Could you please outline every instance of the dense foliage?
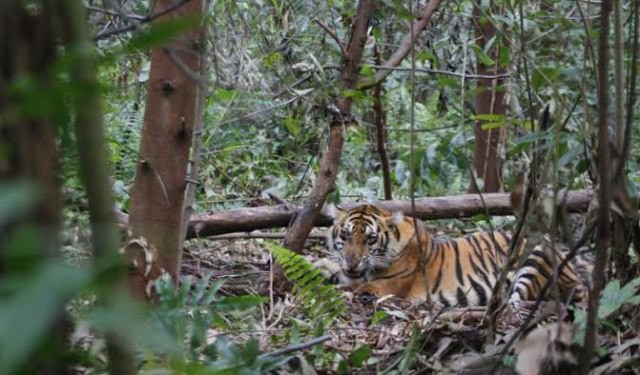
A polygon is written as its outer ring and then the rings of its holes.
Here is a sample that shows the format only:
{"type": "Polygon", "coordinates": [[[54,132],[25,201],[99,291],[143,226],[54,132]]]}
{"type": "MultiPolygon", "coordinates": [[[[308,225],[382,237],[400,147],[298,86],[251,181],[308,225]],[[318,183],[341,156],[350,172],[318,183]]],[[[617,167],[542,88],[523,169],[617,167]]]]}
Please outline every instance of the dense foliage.
{"type": "MultiPolygon", "coordinates": [[[[487,128],[507,128],[508,139],[498,152],[506,158],[505,185],[509,190],[526,151],[530,152],[535,141],[545,138],[544,152],[552,155],[548,181],[555,187],[592,187],[596,157],[596,52],[598,4],[593,2],[515,1],[476,2],[472,1],[444,2],[416,42],[414,51],[383,81],[381,101],[386,115],[386,135],[394,197],[401,198],[463,194],[469,185],[475,122],[485,119],[487,128]],[[507,93],[507,115],[479,115],[475,113],[476,80],[475,69],[477,61],[490,65],[498,62],[505,70],[500,89],[507,93]],[[482,10],[481,22],[492,23],[498,31],[485,49],[477,47],[472,21],[474,5],[482,10]],[[539,129],[538,113],[548,105],[552,119],[549,129],[539,129]],[[499,45],[497,58],[487,51],[499,45]]],[[[31,240],[31,227],[16,226],[4,244],[13,272],[3,276],[0,309],[0,368],[9,373],[21,368],[42,345],[54,318],[49,312],[65,307],[77,327],[74,345],[79,370],[96,374],[106,370],[101,332],[115,330],[138,349],[138,362],[143,370],[169,369],[178,373],[263,373],[274,369],[301,370],[312,368],[348,373],[367,365],[380,370],[406,372],[419,360],[421,334],[418,325],[403,327],[407,344],[385,358],[373,356],[370,345],[355,346],[348,352],[318,346],[305,352],[263,352],[263,348],[297,345],[334,329],[345,306],[331,287],[318,292],[302,283],[303,308],[287,300],[265,312],[266,298],[228,292],[211,274],[197,280],[188,275],[178,284],[164,277],[157,282],[158,305],[150,308],[120,296],[105,306],[94,301],[110,281],[100,264],[89,266],[89,229],[84,188],[78,175],[74,136],[69,125],[75,115],[64,109],[71,94],[88,88],[74,86],[67,76],[68,50],[53,71],[58,86],[45,92],[27,79],[12,83],[11,89],[37,104],[39,110],[56,119],[61,153],[60,169],[66,202],[61,245],[66,261],[36,261],[37,247],[31,240]],[[270,329],[278,329],[280,334],[259,338],[270,329]]],[[[194,210],[198,212],[267,204],[274,196],[296,203],[303,202],[311,190],[326,137],[334,100],[340,96],[352,96],[357,124],[349,128],[332,202],[382,199],[383,183],[373,120],[374,90],[338,92],[342,50],[326,29],[347,42],[355,9],[353,1],[279,1],[270,1],[211,1],[204,16],[207,75],[198,79],[207,89],[199,184],[194,210]]],[[[184,23],[172,22],[152,28],[144,19],[153,3],[145,0],[90,1],[85,1],[100,60],[99,77],[117,208],[128,212],[145,110],[145,101],[150,49],[184,30],[184,23]],[[104,32],[132,24],[137,26],[111,36],[104,32]]],[[[366,45],[361,77],[372,77],[380,63],[374,51],[379,50],[382,62],[395,51],[424,2],[381,1],[366,45]]],[[[0,234],[30,208],[37,191],[16,182],[0,184],[0,234]]],[[[607,285],[601,307],[603,324],[615,331],[613,314],[626,305],[639,305],[637,279],[623,286],[616,279],[607,285]]],[[[633,196],[640,181],[640,134],[632,128],[626,183],[633,196]]],[[[403,311],[379,307],[366,323],[376,326],[383,319],[414,323],[403,311]]],[[[293,282],[310,272],[310,265],[275,246],[278,262],[297,262],[293,282]]],[[[624,41],[632,40],[631,2],[624,4],[624,41]]],[[[630,71],[632,48],[628,42],[619,57],[630,71]]],[[[577,323],[584,323],[583,311],[576,311],[577,323]]],[[[202,242],[187,245],[193,249],[209,246],[202,242]]],[[[247,244],[265,250],[263,242],[247,244]]]]}

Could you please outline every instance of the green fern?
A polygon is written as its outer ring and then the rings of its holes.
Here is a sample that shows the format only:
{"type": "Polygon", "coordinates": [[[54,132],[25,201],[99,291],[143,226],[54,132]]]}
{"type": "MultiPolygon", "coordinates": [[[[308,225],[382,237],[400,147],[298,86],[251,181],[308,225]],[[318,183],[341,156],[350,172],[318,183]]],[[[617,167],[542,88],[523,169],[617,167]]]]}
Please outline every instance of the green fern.
{"type": "Polygon", "coordinates": [[[344,312],[347,308],[340,292],[336,290],[335,286],[325,283],[326,280],[321,271],[317,269],[303,257],[291,251],[273,243],[266,243],[278,263],[281,265],[288,280],[293,283],[293,292],[299,299],[309,318],[313,321],[321,321],[324,327],[327,327],[334,322],[337,317],[344,312]]]}

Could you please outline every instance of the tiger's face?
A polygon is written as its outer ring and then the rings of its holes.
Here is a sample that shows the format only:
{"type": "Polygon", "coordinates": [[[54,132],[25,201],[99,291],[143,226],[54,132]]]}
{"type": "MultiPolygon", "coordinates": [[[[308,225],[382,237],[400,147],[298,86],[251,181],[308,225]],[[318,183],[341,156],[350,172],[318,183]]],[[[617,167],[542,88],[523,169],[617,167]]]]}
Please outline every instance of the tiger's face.
{"type": "Polygon", "coordinates": [[[409,229],[413,235],[412,228],[405,228],[407,220],[403,217],[402,213],[393,213],[369,204],[365,204],[344,212],[335,206],[332,214],[335,223],[329,230],[327,240],[328,247],[332,250],[333,256],[340,264],[346,276],[354,279],[359,278],[370,279],[374,272],[386,269],[395,261],[407,241],[401,233],[409,229]]]}

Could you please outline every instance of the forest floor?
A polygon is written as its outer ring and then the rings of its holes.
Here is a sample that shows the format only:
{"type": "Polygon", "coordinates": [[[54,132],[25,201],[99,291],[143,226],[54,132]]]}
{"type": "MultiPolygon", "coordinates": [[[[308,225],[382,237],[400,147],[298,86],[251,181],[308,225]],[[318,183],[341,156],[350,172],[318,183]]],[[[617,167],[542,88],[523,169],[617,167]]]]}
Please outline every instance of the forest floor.
{"type": "MultiPolygon", "coordinates": [[[[364,298],[345,292],[345,302],[348,308],[324,333],[332,338],[308,350],[318,350],[319,345],[325,356],[325,362],[307,363],[302,353],[292,353],[299,361],[291,365],[302,373],[315,373],[310,369],[321,367],[320,373],[332,372],[339,368],[338,363],[346,360],[347,366],[340,368],[348,373],[393,373],[407,370],[411,373],[460,373],[471,374],[516,373],[502,364],[513,366],[517,359],[515,350],[529,344],[520,339],[524,320],[528,317],[532,304],[526,305],[519,317],[506,313],[501,314],[496,321],[495,335],[490,338],[484,308],[462,308],[431,312],[425,304],[414,305],[398,298],[364,298]],[[354,359],[354,353],[361,353],[364,362],[354,359]]],[[[214,279],[226,280],[221,292],[229,295],[258,294],[269,283],[271,258],[265,239],[189,240],[183,257],[182,274],[200,277],[212,272],[214,279]]],[[[638,309],[633,309],[609,320],[601,326],[597,357],[592,367],[594,374],[640,373],[640,339],[638,309]]],[[[272,297],[258,312],[255,329],[239,331],[234,337],[240,340],[254,338],[258,340],[262,351],[269,352],[289,345],[293,325],[310,328],[310,323],[295,299],[288,296],[272,297]]],[[[569,342],[550,341],[556,335],[549,330],[545,331],[544,340],[537,342],[535,350],[548,356],[557,354],[569,363],[577,359],[576,347],[569,342]]],[[[534,328],[555,321],[558,313],[567,316],[567,309],[559,303],[543,302],[532,319],[534,328]]],[[[324,247],[323,240],[310,240],[304,254],[307,259],[312,261],[322,256],[324,247]]],[[[219,332],[212,330],[212,340],[219,332]]],[[[312,339],[310,334],[304,341],[312,339]]]]}

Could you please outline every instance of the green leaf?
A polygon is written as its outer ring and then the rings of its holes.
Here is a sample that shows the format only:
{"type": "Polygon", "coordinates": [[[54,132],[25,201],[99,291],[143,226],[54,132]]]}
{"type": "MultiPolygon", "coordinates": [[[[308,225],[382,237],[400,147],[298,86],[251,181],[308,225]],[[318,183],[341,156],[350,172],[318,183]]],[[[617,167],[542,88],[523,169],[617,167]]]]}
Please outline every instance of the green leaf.
{"type": "Polygon", "coordinates": [[[609,282],[603,291],[598,312],[598,317],[603,319],[609,316],[615,312],[628,302],[635,296],[640,285],[640,278],[631,281],[621,288],[620,287],[620,281],[616,279],[609,282]]]}
{"type": "Polygon", "coordinates": [[[350,361],[351,365],[358,368],[362,366],[370,357],[372,353],[370,346],[366,344],[364,344],[351,353],[350,357],[350,361]]]}
{"type": "Polygon", "coordinates": [[[27,279],[23,279],[20,283],[20,289],[10,296],[3,294],[0,304],[0,355],[0,366],[4,373],[13,373],[16,367],[28,361],[29,355],[50,332],[50,328],[57,316],[63,311],[64,307],[73,294],[87,287],[91,279],[91,275],[87,269],[74,268],[58,262],[51,262],[33,274],[27,279]]]}
{"type": "Polygon", "coordinates": [[[510,53],[509,48],[508,48],[504,46],[500,46],[499,49],[498,59],[500,67],[505,67],[509,65],[510,63],[510,53]]]}
{"type": "Polygon", "coordinates": [[[576,146],[576,147],[571,148],[564,154],[561,157],[558,161],[558,167],[564,167],[574,159],[575,159],[578,154],[582,151],[581,147],[576,146]]]}
{"type": "Polygon", "coordinates": [[[293,137],[297,137],[300,131],[300,122],[297,118],[290,115],[284,118],[284,124],[287,130],[293,137]]]}
{"type": "Polygon", "coordinates": [[[334,285],[326,284],[324,277],[321,272],[301,256],[289,250],[270,242],[266,243],[275,259],[282,267],[285,275],[289,281],[293,282],[293,290],[296,297],[300,299],[302,305],[307,314],[314,323],[329,326],[341,314],[346,311],[346,307],[342,298],[342,294],[336,290],[334,285]]]}
{"type": "Polygon", "coordinates": [[[385,311],[383,310],[379,310],[374,313],[374,314],[371,321],[371,325],[375,326],[376,325],[382,320],[388,316],[390,315],[385,311]]]}
{"type": "Polygon", "coordinates": [[[506,122],[489,122],[481,124],[481,128],[483,130],[489,130],[498,128],[502,127],[506,125],[506,122]]]}
{"type": "Polygon", "coordinates": [[[491,66],[495,64],[495,61],[489,57],[483,49],[476,45],[471,45],[471,48],[476,56],[477,59],[483,64],[487,66],[491,66]]]}
{"type": "Polygon", "coordinates": [[[234,90],[224,89],[220,88],[220,89],[215,90],[212,95],[213,99],[218,103],[222,102],[226,102],[230,101],[234,99],[238,93],[234,90]]]}
{"type": "Polygon", "coordinates": [[[373,76],[375,73],[375,71],[369,66],[363,66],[360,70],[360,75],[367,77],[373,76]]]}

